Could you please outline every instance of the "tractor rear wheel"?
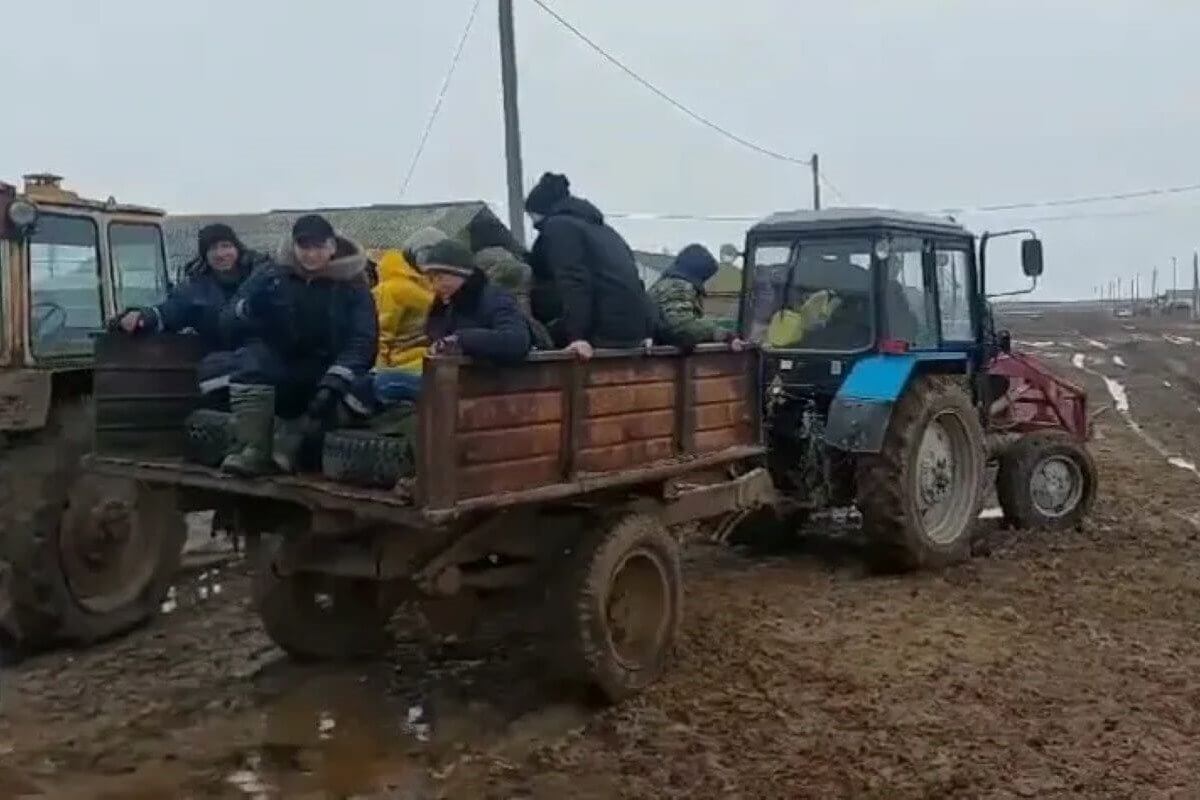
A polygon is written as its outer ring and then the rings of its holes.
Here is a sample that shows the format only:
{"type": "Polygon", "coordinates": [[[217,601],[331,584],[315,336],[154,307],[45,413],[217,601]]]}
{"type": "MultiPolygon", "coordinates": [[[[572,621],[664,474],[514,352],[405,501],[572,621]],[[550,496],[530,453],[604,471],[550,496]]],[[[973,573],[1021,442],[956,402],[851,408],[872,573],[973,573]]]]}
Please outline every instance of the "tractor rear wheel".
{"type": "Polygon", "coordinates": [[[1077,442],[1063,431],[1029,434],[1020,439],[1002,454],[996,482],[997,497],[1007,522],[1019,529],[1063,530],[1078,526],[1090,511],[1096,496],[1099,475],[1094,460],[1084,445],[1077,442]]]}
{"type": "Polygon", "coordinates": [[[857,473],[857,504],[863,518],[863,525],[882,568],[908,570],[927,567],[937,568],[968,558],[971,534],[983,500],[986,469],[984,437],[978,415],[965,389],[952,379],[938,375],[916,378],[894,408],[881,452],[860,458],[857,473]]]}
{"type": "Polygon", "coordinates": [[[46,429],[14,440],[0,458],[0,634],[11,652],[24,653],[58,641],[90,643],[130,629],[156,614],[179,565],[186,532],[185,518],[176,507],[173,492],[141,489],[133,482],[83,473],[78,462],[90,445],[92,418],[91,402],[81,399],[54,407],[46,429]]]}

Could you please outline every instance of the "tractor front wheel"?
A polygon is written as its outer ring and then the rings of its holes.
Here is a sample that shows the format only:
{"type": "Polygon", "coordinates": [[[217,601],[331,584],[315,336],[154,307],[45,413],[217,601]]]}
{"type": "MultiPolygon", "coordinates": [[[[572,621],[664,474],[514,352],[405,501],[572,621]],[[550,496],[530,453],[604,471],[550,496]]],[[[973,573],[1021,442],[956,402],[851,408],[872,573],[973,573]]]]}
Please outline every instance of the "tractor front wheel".
{"type": "Polygon", "coordinates": [[[1001,455],[996,484],[997,496],[1007,522],[1019,529],[1063,530],[1078,526],[1090,511],[1096,496],[1098,477],[1095,462],[1084,445],[1073,440],[1065,432],[1056,431],[1027,435],[1018,441],[1001,455]]]}
{"type": "Polygon", "coordinates": [[[986,458],[983,431],[975,408],[964,388],[953,379],[940,376],[918,377],[895,406],[881,451],[858,460],[857,505],[881,568],[906,570],[944,566],[969,557],[971,533],[985,494],[986,458]]]}

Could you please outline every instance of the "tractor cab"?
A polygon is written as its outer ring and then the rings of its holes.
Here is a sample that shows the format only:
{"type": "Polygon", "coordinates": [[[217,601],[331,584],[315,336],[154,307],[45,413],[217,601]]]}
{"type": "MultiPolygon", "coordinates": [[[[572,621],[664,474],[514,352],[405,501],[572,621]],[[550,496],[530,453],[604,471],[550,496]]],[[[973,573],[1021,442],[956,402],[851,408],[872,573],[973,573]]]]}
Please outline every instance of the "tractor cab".
{"type": "Polygon", "coordinates": [[[45,174],[26,175],[23,191],[0,182],[0,346],[0,367],[58,369],[91,366],[94,336],[103,328],[104,321],[122,307],[158,303],[167,290],[166,254],[162,229],[163,210],[119,203],[111,198],[103,201],[87,199],[62,187],[60,176],[45,174]]]}

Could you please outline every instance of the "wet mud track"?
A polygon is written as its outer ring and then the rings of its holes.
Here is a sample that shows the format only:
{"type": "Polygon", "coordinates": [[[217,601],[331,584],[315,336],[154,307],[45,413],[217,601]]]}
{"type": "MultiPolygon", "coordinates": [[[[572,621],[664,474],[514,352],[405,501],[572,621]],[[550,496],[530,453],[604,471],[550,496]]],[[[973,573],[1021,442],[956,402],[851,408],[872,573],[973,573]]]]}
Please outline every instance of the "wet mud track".
{"type": "MultiPolygon", "coordinates": [[[[1087,385],[1095,405],[1112,402],[1101,376],[1120,382],[1129,395],[1129,419],[1113,410],[1098,417],[1094,449],[1103,480],[1097,511],[1083,530],[1036,536],[982,522],[972,561],[939,574],[875,577],[864,572],[852,538],[820,538],[772,557],[703,545],[689,549],[685,628],[672,670],[658,686],[619,708],[600,710],[543,682],[544,665],[528,639],[511,636],[430,648],[409,640],[384,662],[339,667],[290,665],[266,639],[248,607],[248,580],[241,565],[180,581],[175,610],[143,631],[88,651],[51,653],[5,672],[0,687],[0,796],[107,798],[476,798],[728,798],[1195,798],[1200,790],[1200,475],[1167,462],[1128,422],[1132,419],[1173,455],[1200,459],[1200,400],[1170,361],[1200,367],[1200,347],[1172,342],[1142,323],[1066,315],[1014,321],[1018,340],[1054,340],[1046,358],[1066,375],[1087,385]],[[1071,365],[1083,353],[1085,371],[1071,365]]],[[[1169,337],[1200,336],[1172,328],[1169,337]]]]}

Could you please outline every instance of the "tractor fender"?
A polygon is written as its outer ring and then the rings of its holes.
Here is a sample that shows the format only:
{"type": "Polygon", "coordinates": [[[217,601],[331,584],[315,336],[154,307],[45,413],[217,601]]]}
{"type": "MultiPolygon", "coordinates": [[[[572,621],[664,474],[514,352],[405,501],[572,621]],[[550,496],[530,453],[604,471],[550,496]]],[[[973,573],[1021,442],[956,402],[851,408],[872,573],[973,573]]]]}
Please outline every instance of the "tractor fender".
{"type": "Polygon", "coordinates": [[[856,362],[841,385],[829,408],[824,435],[825,445],[850,453],[878,453],[882,448],[894,405],[903,394],[912,376],[923,372],[936,363],[943,372],[947,363],[961,362],[961,371],[965,372],[968,354],[961,351],[938,351],[897,354],[879,354],[866,357],[856,362]]]}

